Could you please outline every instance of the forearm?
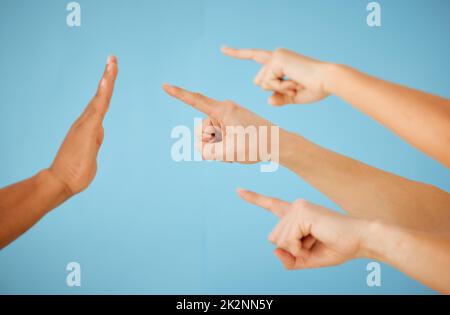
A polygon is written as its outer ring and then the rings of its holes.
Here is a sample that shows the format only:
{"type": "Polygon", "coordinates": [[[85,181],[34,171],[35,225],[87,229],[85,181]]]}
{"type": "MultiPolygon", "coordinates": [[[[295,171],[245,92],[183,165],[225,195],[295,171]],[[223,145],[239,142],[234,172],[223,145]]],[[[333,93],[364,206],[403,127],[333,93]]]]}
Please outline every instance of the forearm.
{"type": "Polygon", "coordinates": [[[346,66],[334,65],[328,65],[324,71],[325,83],[327,91],[341,98],[359,110],[370,116],[397,134],[406,141],[447,166],[450,167],[450,122],[450,100],[409,88],[373,77],[346,66]]]}
{"type": "Polygon", "coordinates": [[[47,212],[56,207],[63,202],[69,197],[69,193],[61,183],[47,169],[30,178],[2,189],[0,191],[0,248],[4,247],[22,234],[43,217],[47,212]]]}
{"type": "Polygon", "coordinates": [[[413,228],[442,231],[450,234],[450,194],[430,185],[408,180],[404,178],[375,168],[321,147],[297,135],[282,130],[280,140],[280,164],[295,172],[307,182],[323,193],[353,216],[370,219],[376,219],[413,228]]]}
{"type": "Polygon", "coordinates": [[[370,223],[362,240],[361,247],[362,256],[365,257],[382,261],[389,264],[422,283],[442,293],[450,294],[450,238],[441,235],[411,230],[377,222],[370,223]]]}

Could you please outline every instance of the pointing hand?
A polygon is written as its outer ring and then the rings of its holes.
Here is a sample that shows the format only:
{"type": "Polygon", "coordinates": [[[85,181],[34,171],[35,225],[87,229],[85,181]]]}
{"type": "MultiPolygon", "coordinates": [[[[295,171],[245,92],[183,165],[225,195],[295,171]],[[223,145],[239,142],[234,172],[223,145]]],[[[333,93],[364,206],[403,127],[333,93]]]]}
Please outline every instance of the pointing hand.
{"type": "Polygon", "coordinates": [[[297,269],[314,268],[337,265],[349,260],[362,256],[362,251],[360,245],[363,234],[367,226],[367,222],[349,217],[308,202],[304,200],[298,200],[293,203],[289,203],[278,199],[265,196],[247,190],[238,190],[239,196],[247,202],[266,209],[281,219],[269,237],[269,241],[277,247],[275,253],[287,270],[297,269]]]}
{"type": "Polygon", "coordinates": [[[259,49],[238,49],[223,47],[222,52],[226,55],[235,58],[253,60],[263,66],[254,79],[254,83],[265,90],[274,92],[269,99],[270,105],[279,106],[289,104],[303,104],[315,102],[327,97],[329,93],[326,88],[325,79],[325,69],[327,64],[285,49],[278,49],[273,52],[259,49]]]}
{"type": "Polygon", "coordinates": [[[165,84],[163,88],[169,95],[180,100],[198,110],[208,116],[203,122],[196,132],[198,143],[198,148],[202,153],[204,160],[216,160],[229,162],[252,163],[256,163],[261,161],[278,160],[278,157],[274,156],[278,154],[278,127],[273,125],[268,121],[246,109],[231,101],[219,101],[209,98],[198,93],[194,93],[177,87],[165,84]]]}

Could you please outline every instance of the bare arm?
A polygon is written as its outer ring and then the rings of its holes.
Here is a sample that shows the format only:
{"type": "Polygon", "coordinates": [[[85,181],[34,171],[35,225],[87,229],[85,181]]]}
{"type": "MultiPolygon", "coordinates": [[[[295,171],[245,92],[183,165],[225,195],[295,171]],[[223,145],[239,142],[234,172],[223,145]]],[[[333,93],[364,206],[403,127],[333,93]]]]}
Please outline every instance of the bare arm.
{"type": "Polygon", "coordinates": [[[450,168],[450,100],[373,77],[346,66],[334,65],[328,71],[326,87],[330,93],[334,94],[343,99],[353,106],[384,125],[412,145],[450,168]]]}
{"type": "MultiPolygon", "coordinates": [[[[444,191],[430,185],[409,180],[393,174],[383,171],[319,146],[298,135],[286,131],[280,128],[279,137],[279,163],[296,173],[307,182],[326,195],[353,216],[370,219],[378,219],[395,224],[421,229],[442,231],[450,234],[450,195],[444,191]]],[[[199,141],[204,159],[227,161],[223,153],[232,151],[243,152],[248,159],[251,152],[259,152],[259,148],[254,145],[260,141],[248,141],[245,147],[236,147],[232,136],[227,133],[227,126],[241,126],[245,128],[251,126],[259,127],[263,126],[272,127],[271,123],[246,109],[230,101],[220,102],[196,93],[190,92],[176,87],[164,85],[166,92],[208,115],[199,133],[199,141]],[[212,126],[222,133],[220,140],[211,139],[208,128],[212,126]]],[[[232,159],[227,162],[250,163],[249,159],[242,161],[232,158],[237,155],[231,154],[232,159]]]]}
{"type": "Polygon", "coordinates": [[[295,173],[327,196],[351,215],[355,217],[370,219],[377,219],[411,228],[439,231],[450,234],[450,194],[432,185],[410,180],[394,174],[375,168],[363,163],[319,146],[300,136],[291,133],[281,132],[280,145],[280,163],[295,173]]]}
{"type": "Polygon", "coordinates": [[[0,248],[4,247],[30,228],[46,214],[72,196],[87,188],[94,178],[97,170],[96,158],[103,140],[103,132],[102,121],[108,109],[114,86],[115,79],[117,75],[117,62],[115,57],[110,57],[95,97],[90,102],[83,113],[72,126],[60,148],[51,166],[30,178],[2,189],[0,189],[0,248]]]}
{"type": "Polygon", "coordinates": [[[234,49],[224,47],[223,51],[226,55],[241,59],[250,59],[262,64],[261,70],[255,78],[254,83],[266,90],[274,92],[268,102],[276,107],[288,104],[304,104],[316,102],[333,93],[393,131],[409,143],[450,168],[450,100],[373,77],[346,66],[327,63],[310,58],[285,49],[278,49],[274,52],[256,49],[234,49]]]}
{"type": "Polygon", "coordinates": [[[48,170],[44,170],[33,177],[12,185],[0,190],[0,248],[2,248],[26,231],[39,220],[49,211],[65,201],[70,196],[70,192],[66,190],[65,186],[48,170]]]}
{"type": "Polygon", "coordinates": [[[444,294],[450,294],[450,274],[449,270],[450,262],[450,239],[439,234],[427,233],[420,231],[416,231],[379,223],[372,223],[363,237],[362,248],[365,257],[382,261],[389,264],[422,283],[444,294]]]}
{"type": "Polygon", "coordinates": [[[288,270],[316,268],[338,265],[350,260],[358,258],[369,258],[378,260],[389,264],[422,283],[442,293],[450,294],[450,239],[440,234],[419,231],[400,227],[378,221],[358,219],[343,215],[304,200],[298,200],[292,203],[269,197],[245,190],[238,190],[239,196],[248,202],[266,209],[278,216],[280,220],[269,236],[269,241],[277,247],[275,253],[288,270]]]}

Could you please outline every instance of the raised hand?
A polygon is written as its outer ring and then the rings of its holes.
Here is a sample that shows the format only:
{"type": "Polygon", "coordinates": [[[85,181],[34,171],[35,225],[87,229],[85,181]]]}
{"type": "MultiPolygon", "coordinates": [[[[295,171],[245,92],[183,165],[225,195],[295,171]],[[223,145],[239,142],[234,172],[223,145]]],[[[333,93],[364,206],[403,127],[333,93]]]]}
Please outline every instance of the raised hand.
{"type": "Polygon", "coordinates": [[[51,166],[32,177],[11,185],[0,190],[0,249],[7,245],[27,230],[47,213],[71,197],[87,188],[95,176],[97,167],[96,158],[103,140],[103,131],[102,122],[108,109],[118,71],[116,57],[109,57],[103,76],[99,84],[96,95],[87,106],[82,114],[71,127],[62,144],[51,166]]]}
{"type": "Polygon", "coordinates": [[[97,166],[96,158],[103,140],[104,134],[102,123],[105,116],[108,110],[114,87],[116,77],[118,72],[117,59],[113,56],[108,58],[106,67],[102,78],[99,84],[96,94],[87,106],[82,114],[74,123],[70,129],[55,158],[49,170],[55,177],[61,181],[66,189],[69,195],[73,195],[85,190],[95,177],[97,166]]]}
{"type": "Polygon", "coordinates": [[[349,260],[362,256],[362,250],[360,244],[364,229],[367,228],[368,222],[342,215],[304,200],[298,200],[293,203],[289,203],[278,199],[265,196],[247,190],[238,190],[238,195],[247,202],[269,210],[281,220],[269,236],[269,241],[276,245],[275,253],[282,262],[286,269],[292,270],[296,269],[313,268],[337,265],[349,260]]]}
{"type": "Polygon", "coordinates": [[[162,86],[169,95],[176,98],[198,110],[208,116],[203,122],[196,132],[198,141],[197,146],[205,160],[216,160],[230,162],[238,162],[248,164],[263,161],[273,161],[278,162],[278,127],[273,125],[268,121],[242,107],[231,101],[218,101],[207,97],[200,94],[187,91],[178,87],[172,86],[166,84],[162,86]]]}
{"type": "Polygon", "coordinates": [[[328,69],[327,64],[285,49],[278,49],[273,52],[259,49],[236,49],[223,46],[222,51],[225,55],[235,58],[253,60],[263,66],[254,79],[254,83],[265,90],[274,92],[268,100],[270,105],[279,106],[289,104],[303,104],[315,102],[327,97],[329,93],[326,88],[325,74],[325,70],[328,69]]]}

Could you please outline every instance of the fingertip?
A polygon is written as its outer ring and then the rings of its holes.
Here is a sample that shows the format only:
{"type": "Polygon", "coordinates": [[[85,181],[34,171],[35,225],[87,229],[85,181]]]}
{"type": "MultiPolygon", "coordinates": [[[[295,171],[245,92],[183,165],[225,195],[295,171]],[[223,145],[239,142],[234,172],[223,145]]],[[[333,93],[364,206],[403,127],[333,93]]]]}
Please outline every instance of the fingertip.
{"type": "Polygon", "coordinates": [[[268,98],[268,104],[272,106],[276,106],[276,102],[272,96],[268,98]]]}
{"type": "Polygon", "coordinates": [[[273,97],[270,97],[268,100],[268,104],[274,107],[281,107],[279,106],[284,105],[278,101],[273,97]]]}
{"type": "Polygon", "coordinates": [[[106,66],[106,70],[104,74],[104,77],[108,78],[110,80],[115,80],[117,76],[118,70],[117,59],[114,55],[110,55],[107,57],[106,66]]]}
{"type": "Polygon", "coordinates": [[[162,86],[163,90],[167,93],[171,95],[173,94],[173,86],[167,83],[163,83],[162,86]]]}
{"type": "Polygon", "coordinates": [[[108,55],[106,61],[106,65],[109,65],[111,62],[111,55],[108,55]]]}
{"type": "Polygon", "coordinates": [[[115,55],[111,54],[109,54],[107,58],[107,59],[106,63],[108,64],[117,63],[117,57],[115,55]]]}
{"type": "Polygon", "coordinates": [[[276,256],[280,258],[280,256],[284,255],[283,254],[281,249],[280,248],[276,248],[273,252],[276,256]]]}
{"type": "Polygon", "coordinates": [[[236,189],[238,195],[242,198],[245,196],[243,195],[249,191],[244,189],[243,189],[239,187],[236,189]]]}
{"type": "Polygon", "coordinates": [[[282,261],[281,262],[285,265],[287,257],[286,255],[286,251],[280,248],[276,248],[273,252],[278,259],[282,261]]]}
{"type": "Polygon", "coordinates": [[[268,241],[273,244],[276,244],[276,238],[274,232],[274,230],[268,237],[268,241]]]}
{"type": "Polygon", "coordinates": [[[237,49],[224,45],[221,48],[222,53],[223,53],[229,56],[233,55],[233,54],[236,50],[237,49]]]}
{"type": "Polygon", "coordinates": [[[111,54],[109,55],[108,55],[106,63],[107,63],[107,68],[108,72],[112,72],[112,70],[116,70],[118,66],[118,61],[116,56],[111,54]]]}

